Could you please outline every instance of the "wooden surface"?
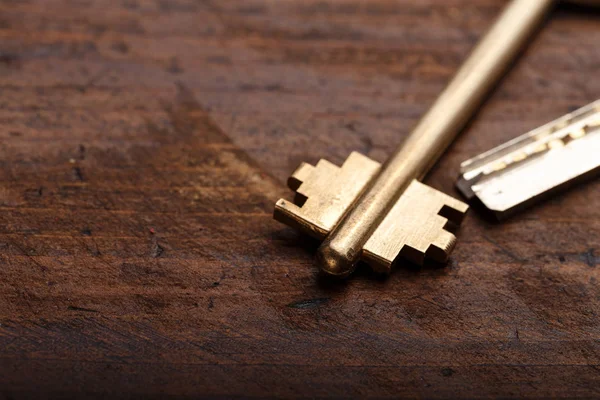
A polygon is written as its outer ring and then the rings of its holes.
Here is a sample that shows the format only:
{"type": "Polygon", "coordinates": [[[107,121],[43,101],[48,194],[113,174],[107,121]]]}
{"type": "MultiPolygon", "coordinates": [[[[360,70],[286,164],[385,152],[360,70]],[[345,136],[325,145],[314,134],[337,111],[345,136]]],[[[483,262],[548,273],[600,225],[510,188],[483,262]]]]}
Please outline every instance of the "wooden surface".
{"type": "MultiPolygon", "coordinates": [[[[312,259],[316,243],[271,220],[274,201],[290,194],[283,182],[299,162],[326,158],[339,164],[354,149],[382,162],[426,109],[503,6],[502,0],[369,0],[230,0],[226,1],[156,0],[1,0],[0,13],[0,399],[93,396],[284,397],[600,397],[600,179],[574,189],[499,226],[471,211],[460,232],[458,245],[447,268],[400,268],[385,280],[363,269],[345,283],[320,279],[312,259]]],[[[470,126],[426,179],[429,184],[452,195],[459,162],[600,97],[600,13],[577,7],[561,7],[470,126]]]]}

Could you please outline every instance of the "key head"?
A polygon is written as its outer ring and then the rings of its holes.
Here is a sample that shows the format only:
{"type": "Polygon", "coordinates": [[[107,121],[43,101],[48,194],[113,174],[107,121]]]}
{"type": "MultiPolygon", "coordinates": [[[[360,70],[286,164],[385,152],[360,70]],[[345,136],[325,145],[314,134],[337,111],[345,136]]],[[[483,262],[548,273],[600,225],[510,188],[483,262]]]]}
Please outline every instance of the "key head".
{"type": "MultiPolygon", "coordinates": [[[[442,263],[446,261],[456,242],[456,237],[445,229],[449,221],[457,225],[461,222],[468,208],[466,204],[414,180],[408,187],[381,221],[361,250],[361,259],[367,262],[378,272],[389,273],[393,265],[401,258],[405,258],[417,264],[422,264],[427,257],[442,263]]],[[[274,214],[275,219],[288,225],[299,229],[319,239],[323,239],[331,232],[347,210],[358,197],[368,183],[380,169],[380,164],[358,153],[352,153],[340,168],[327,161],[321,160],[314,166],[304,163],[294,172],[288,181],[288,186],[297,192],[293,203],[282,199],[277,202],[274,214]]],[[[338,276],[348,275],[345,271],[338,276]]]]}

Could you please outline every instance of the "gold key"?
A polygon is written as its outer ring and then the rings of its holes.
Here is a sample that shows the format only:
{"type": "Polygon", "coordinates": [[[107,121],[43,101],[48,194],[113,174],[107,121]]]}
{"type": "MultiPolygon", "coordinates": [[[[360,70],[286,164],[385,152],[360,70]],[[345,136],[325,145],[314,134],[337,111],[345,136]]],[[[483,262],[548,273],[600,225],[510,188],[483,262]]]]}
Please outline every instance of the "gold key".
{"type": "Polygon", "coordinates": [[[280,199],[275,206],[274,219],[300,229],[323,241],[317,253],[317,259],[321,269],[328,274],[343,277],[350,274],[359,260],[364,260],[377,271],[387,273],[401,256],[421,265],[426,257],[441,262],[446,261],[456,242],[455,236],[445,229],[448,222],[460,224],[469,206],[424,184],[420,181],[471,117],[517,55],[519,51],[553,4],[553,0],[513,0],[474,50],[447,87],[405,141],[383,166],[359,153],[352,153],[340,168],[323,159],[314,166],[303,164],[289,177],[288,186],[297,193],[293,202],[280,199]]]}

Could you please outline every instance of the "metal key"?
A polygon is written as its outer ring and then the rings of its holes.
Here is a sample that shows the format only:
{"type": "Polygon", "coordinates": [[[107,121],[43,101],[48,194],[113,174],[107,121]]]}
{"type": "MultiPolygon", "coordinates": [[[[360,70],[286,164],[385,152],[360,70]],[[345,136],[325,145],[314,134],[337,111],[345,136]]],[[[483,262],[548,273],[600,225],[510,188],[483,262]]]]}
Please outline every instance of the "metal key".
{"type": "Polygon", "coordinates": [[[529,132],[461,164],[461,176],[457,184],[458,189],[469,200],[476,198],[499,219],[503,219],[545,197],[563,188],[600,172],[600,100],[599,100],[529,132]]]}
{"type": "Polygon", "coordinates": [[[303,163],[288,180],[288,186],[297,193],[293,203],[280,199],[275,205],[274,218],[324,240],[317,253],[317,259],[321,269],[327,274],[344,277],[350,274],[359,260],[367,261],[376,271],[389,272],[394,264],[401,256],[421,265],[426,257],[441,262],[446,261],[456,242],[456,237],[445,229],[448,221],[459,225],[469,206],[419,182],[425,175],[481,104],[487,94],[499,80],[553,4],[553,0],[513,0],[470,55],[453,79],[404,142],[383,166],[357,153],[352,153],[341,168],[322,159],[315,167],[303,163]]]}

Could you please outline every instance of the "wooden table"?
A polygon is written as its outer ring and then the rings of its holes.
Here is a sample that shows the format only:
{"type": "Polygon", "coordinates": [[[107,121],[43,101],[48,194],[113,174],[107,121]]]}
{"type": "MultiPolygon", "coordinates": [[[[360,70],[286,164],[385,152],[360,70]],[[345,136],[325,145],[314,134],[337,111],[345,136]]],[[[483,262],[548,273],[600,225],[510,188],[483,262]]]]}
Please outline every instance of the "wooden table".
{"type": "MultiPolygon", "coordinates": [[[[320,278],[312,258],[317,244],[271,219],[274,201],[291,194],[283,182],[299,162],[325,158],[340,164],[353,149],[382,162],[427,108],[504,5],[502,0],[339,0],[170,0],[0,0],[0,398],[97,396],[281,397],[599,397],[600,393],[600,179],[578,187],[499,225],[471,212],[459,234],[459,243],[447,268],[398,268],[387,280],[373,275],[365,266],[344,283],[320,278]]],[[[560,7],[474,121],[426,179],[431,186],[453,195],[459,162],[600,97],[600,13],[581,7],[560,7]]]]}

